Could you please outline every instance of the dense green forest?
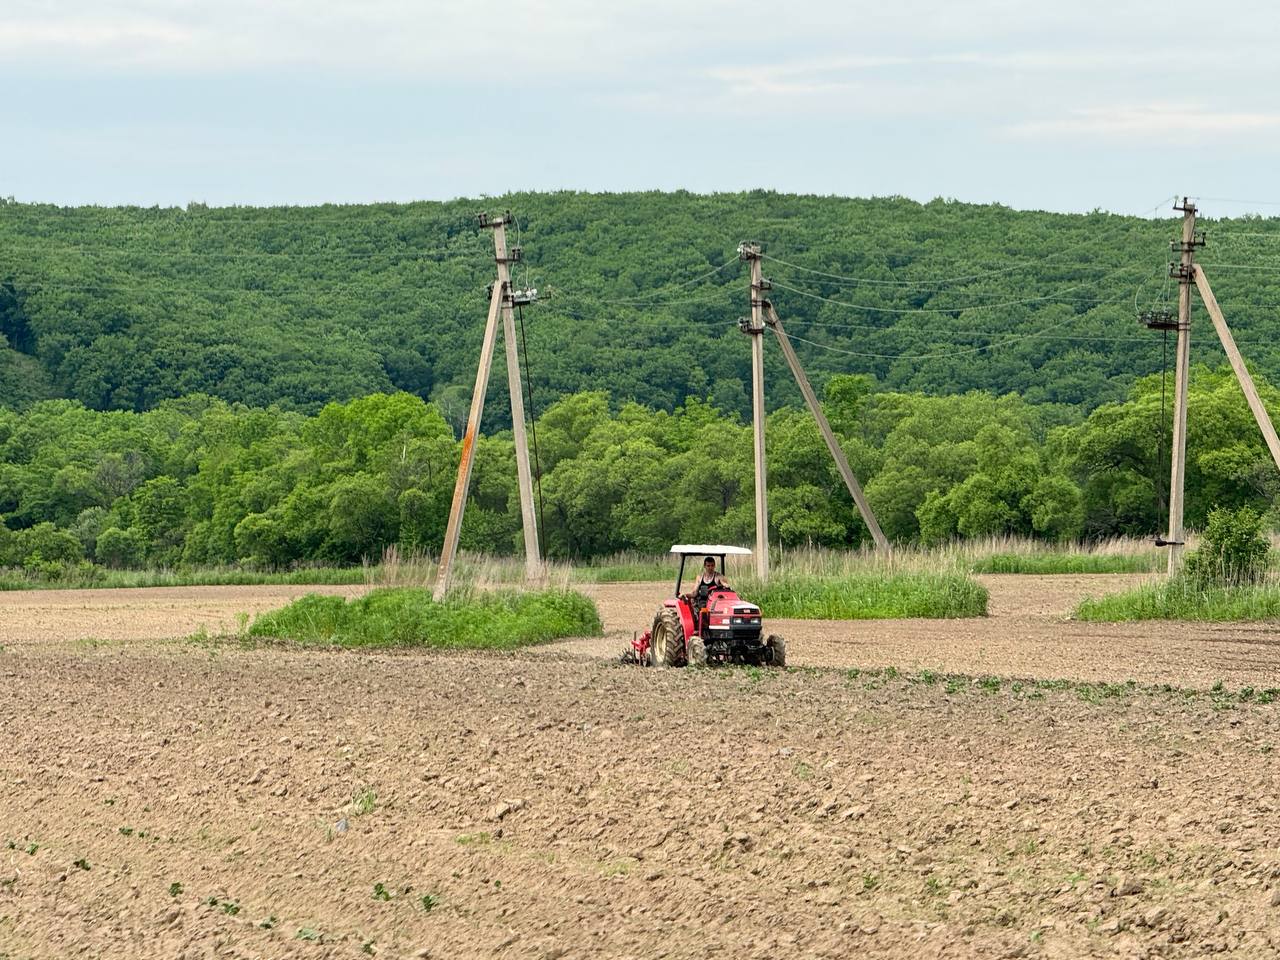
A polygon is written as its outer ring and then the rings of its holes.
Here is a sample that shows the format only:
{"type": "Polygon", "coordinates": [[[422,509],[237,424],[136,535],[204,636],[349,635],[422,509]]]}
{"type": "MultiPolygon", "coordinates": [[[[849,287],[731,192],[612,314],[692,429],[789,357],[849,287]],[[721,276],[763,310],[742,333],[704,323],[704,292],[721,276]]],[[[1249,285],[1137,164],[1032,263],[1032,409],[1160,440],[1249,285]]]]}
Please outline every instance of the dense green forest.
{"type": "MultiPolygon", "coordinates": [[[[1162,338],[1137,324],[1136,311],[1170,304],[1169,219],[1020,212],[1001,207],[753,193],[517,194],[480,201],[302,208],[65,208],[0,201],[0,563],[53,574],[85,559],[113,566],[237,563],[273,568],[308,561],[355,562],[393,543],[435,551],[441,542],[493,270],[491,238],[473,219],[477,208],[518,212],[510,240],[524,248],[515,283],[542,293],[523,315],[539,450],[544,538],[549,555],[584,560],[625,549],[658,550],[679,539],[752,540],[749,344],[735,322],[747,309],[746,269],[735,253],[740,239],[762,242],[776,302],[890,538],[925,542],[1009,532],[1057,540],[1155,532],[1162,527],[1168,434],[1161,394],[1162,338]]],[[[772,542],[858,546],[867,536],[772,341],[766,345],[772,542]]],[[[1278,482],[1241,397],[1208,336],[1196,333],[1187,517],[1195,525],[1214,503],[1272,506],[1278,482]]],[[[1201,258],[1270,402],[1279,401],[1280,350],[1269,335],[1280,299],[1280,219],[1204,221],[1210,241],[1201,258]]],[[[462,545],[478,549],[519,549],[507,391],[491,388],[462,545]]],[[[493,384],[505,380],[500,349],[493,384]]]]}
{"type": "MultiPolygon", "coordinates": [[[[452,202],[298,208],[65,208],[0,201],[0,404],[21,409],[42,398],[69,397],[94,410],[149,410],[164,400],[193,394],[314,414],[327,402],[399,390],[433,401],[455,430],[464,418],[493,270],[491,236],[473,220],[476,209],[515,211],[525,257],[516,282],[540,288],[542,301],[524,313],[536,407],[585,390],[607,392],[614,412],[631,401],[669,413],[694,396],[745,416],[749,348],[734,321],[747,310],[746,271],[734,252],[741,239],[763,242],[774,299],[818,385],[840,372],[873,375],[880,389],[946,395],[978,390],[1079,409],[1043,414],[1062,421],[1124,397],[1135,378],[1160,369],[1160,340],[1135,323],[1135,309],[1168,301],[1168,241],[1176,231],[1165,203],[1157,220],[1103,214],[1063,215],[952,203],[754,193],[523,194],[452,202]]],[[[1260,371],[1280,381],[1280,355],[1271,318],[1280,307],[1280,221],[1249,219],[1204,222],[1210,237],[1203,257],[1246,353],[1260,371]]],[[[771,408],[800,402],[777,349],[766,350],[771,408]]],[[[485,429],[510,425],[504,391],[494,390],[485,429]]],[[[1216,364],[1221,353],[1202,336],[1196,358],[1216,364]]]]}
{"type": "MultiPolygon", "coordinates": [[[[405,392],[329,404],[317,414],[233,404],[203,395],[162,402],[149,412],[94,411],[73,400],[42,400],[24,411],[0,410],[0,563],[55,578],[85,558],[115,567],[239,562],[267,568],[319,561],[345,563],[376,556],[390,543],[436,551],[441,544],[460,446],[439,408],[405,392]]],[[[1162,440],[1160,378],[1140,379],[1126,401],[1101,405],[1078,424],[1057,424],[1051,411],[1015,396],[975,392],[939,397],[874,389],[872,377],[843,375],[829,379],[823,404],[888,535],[897,540],[942,541],[958,536],[1016,533],[1056,540],[1124,533],[1148,535],[1161,528],[1168,448],[1162,440]]],[[[754,537],[750,428],[735,415],[694,397],[669,412],[625,402],[615,409],[603,391],[565,395],[536,418],[545,542],[550,556],[585,559],[626,549],[657,551],[680,539],[748,542],[754,537]]],[[[1212,504],[1270,506],[1280,484],[1231,372],[1197,367],[1192,383],[1187,492],[1189,523],[1201,523],[1212,504]]],[[[856,546],[868,537],[806,410],[782,407],[767,419],[772,543],[856,546]]],[[[520,547],[513,447],[509,430],[480,438],[463,547],[508,553],[520,547]]],[[[1280,406],[1280,392],[1264,381],[1259,384],[1267,403],[1280,406]]]]}

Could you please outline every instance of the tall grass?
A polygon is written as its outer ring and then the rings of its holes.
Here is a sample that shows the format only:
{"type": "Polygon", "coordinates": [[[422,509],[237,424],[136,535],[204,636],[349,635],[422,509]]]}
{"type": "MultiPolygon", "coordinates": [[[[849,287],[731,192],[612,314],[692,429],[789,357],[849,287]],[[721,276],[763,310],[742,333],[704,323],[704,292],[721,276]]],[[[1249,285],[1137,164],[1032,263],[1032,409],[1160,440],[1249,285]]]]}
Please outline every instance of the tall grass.
{"type": "MultiPolygon", "coordinates": [[[[898,545],[887,555],[868,547],[846,551],[812,546],[771,550],[771,566],[778,575],[821,578],[909,573],[1125,573],[1157,571],[1165,564],[1167,555],[1144,540],[1117,538],[1090,545],[1053,546],[1025,537],[993,537],[949,543],[938,547],[898,545]]],[[[356,567],[313,566],[281,571],[256,571],[233,566],[142,570],[111,570],[86,564],[69,569],[64,577],[50,581],[19,569],[0,570],[0,590],[93,587],[307,584],[364,584],[368,586],[429,586],[434,583],[438,560],[427,552],[388,547],[379,560],[356,567]]],[[[679,559],[668,554],[627,552],[576,565],[549,560],[544,567],[546,584],[566,587],[570,584],[673,580],[679,559]]],[[[455,561],[454,583],[484,586],[524,583],[525,569],[523,557],[461,553],[455,561]]],[[[732,582],[750,574],[752,561],[730,558],[727,574],[732,582]]]]}
{"type": "Polygon", "coordinates": [[[1273,582],[1257,585],[1205,587],[1197,585],[1184,576],[1175,579],[1144,584],[1132,590],[1098,598],[1088,598],[1077,606],[1074,616],[1081,621],[1108,622],[1150,620],[1171,620],[1215,622],[1280,620],[1280,584],[1273,582]]]}
{"type": "Polygon", "coordinates": [[[1165,555],[1153,551],[1148,554],[1058,553],[1014,554],[994,554],[976,559],[970,569],[974,574],[1012,574],[1035,575],[1062,574],[1114,574],[1153,573],[1163,568],[1167,562],[1165,555]]]}
{"type": "Polygon", "coordinates": [[[949,619],[986,616],[989,591],[961,573],[922,573],[914,572],[805,576],[789,572],[764,584],[749,579],[742,582],[740,592],[762,608],[769,617],[809,619],[890,619],[913,618],[949,619]]]}
{"type": "Polygon", "coordinates": [[[592,561],[588,564],[570,567],[573,581],[601,583],[639,581],[674,580],[679,560],[671,555],[647,555],[634,552],[625,552],[592,561]]]}
{"type": "Polygon", "coordinates": [[[200,567],[175,569],[114,570],[85,564],[68,575],[55,580],[46,579],[17,568],[0,569],[0,591],[102,588],[118,588],[292,584],[299,585],[357,585],[367,582],[367,570],[360,567],[307,567],[284,571],[257,571],[233,567],[200,567]]]}
{"type": "Polygon", "coordinates": [[[1086,544],[1047,545],[1041,541],[1012,537],[970,541],[965,545],[970,556],[966,567],[974,573],[1049,574],[1096,574],[1156,572],[1164,568],[1168,555],[1148,540],[1125,537],[1117,537],[1086,544]]]}
{"type": "Polygon", "coordinates": [[[335,596],[308,595],[277,611],[259,616],[247,631],[251,637],[285,639],[305,644],[352,647],[406,647],[504,649],[544,642],[567,636],[595,636],[603,630],[594,602],[578,593],[559,589],[531,591],[486,591],[465,589],[451,592],[442,602],[435,602],[427,591],[415,588],[380,588],[351,601],[335,596]]]}

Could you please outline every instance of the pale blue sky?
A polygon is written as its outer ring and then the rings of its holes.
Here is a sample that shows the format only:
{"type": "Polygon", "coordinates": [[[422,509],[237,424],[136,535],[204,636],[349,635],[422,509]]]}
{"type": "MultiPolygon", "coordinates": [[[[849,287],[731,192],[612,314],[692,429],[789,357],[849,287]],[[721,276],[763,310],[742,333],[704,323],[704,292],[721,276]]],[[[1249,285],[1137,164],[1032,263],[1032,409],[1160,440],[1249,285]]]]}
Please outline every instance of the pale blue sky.
{"type": "MultiPolygon", "coordinates": [[[[655,0],[628,4],[571,0],[480,2],[190,0],[0,0],[0,71],[5,135],[0,144],[0,196],[69,204],[302,203],[437,199],[529,189],[626,190],[652,188],[710,191],[760,187],[822,194],[936,196],[1051,210],[1143,212],[1177,191],[1207,198],[1280,202],[1280,11],[1267,2],[1046,3],[1005,0],[759,3],[754,0],[655,0]]],[[[1203,200],[1204,214],[1280,213],[1280,205],[1203,200]]]]}

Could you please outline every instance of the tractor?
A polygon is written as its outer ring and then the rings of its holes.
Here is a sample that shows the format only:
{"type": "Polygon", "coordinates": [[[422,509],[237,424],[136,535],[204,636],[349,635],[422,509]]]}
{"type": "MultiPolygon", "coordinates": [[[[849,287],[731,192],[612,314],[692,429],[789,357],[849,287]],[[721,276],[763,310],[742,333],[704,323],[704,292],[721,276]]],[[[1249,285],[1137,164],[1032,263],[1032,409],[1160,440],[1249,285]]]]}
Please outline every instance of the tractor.
{"type": "Polygon", "coordinates": [[[694,593],[680,593],[688,557],[718,558],[720,571],[724,572],[727,555],[751,557],[751,551],[740,547],[698,544],[675,544],[669,552],[681,556],[673,596],[665,600],[655,615],[651,629],[633,639],[631,646],[623,655],[622,662],[650,666],[706,666],[732,663],[784,667],[786,660],[785,640],[781,636],[771,635],[762,638],[763,626],[759,607],[743,600],[727,584],[721,583],[694,593]]]}

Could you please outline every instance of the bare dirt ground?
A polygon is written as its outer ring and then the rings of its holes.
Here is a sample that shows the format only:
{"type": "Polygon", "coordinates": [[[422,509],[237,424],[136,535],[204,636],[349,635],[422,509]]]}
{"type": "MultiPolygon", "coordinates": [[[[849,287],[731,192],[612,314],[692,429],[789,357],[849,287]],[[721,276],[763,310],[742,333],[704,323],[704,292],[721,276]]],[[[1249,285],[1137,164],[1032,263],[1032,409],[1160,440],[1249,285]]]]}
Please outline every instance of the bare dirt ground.
{"type": "MultiPolygon", "coordinates": [[[[991,593],[990,617],[961,620],[838,621],[779,620],[766,617],[768,629],[788,637],[788,662],[800,666],[847,667],[885,667],[1022,678],[1066,678],[1096,681],[1155,683],[1207,688],[1220,680],[1229,686],[1280,687],[1280,625],[1159,623],[1105,624],[1073,622],[1067,618],[1080,599],[1125,589],[1146,581],[1146,575],[1080,575],[1046,576],[993,575],[977,577],[991,593]]],[[[603,585],[585,589],[596,598],[606,629],[606,637],[569,641],[543,648],[546,653],[568,652],[605,657],[622,650],[636,630],[646,630],[670,583],[603,585]]]]}
{"type": "MultiPolygon", "coordinates": [[[[336,653],[161,639],[237,628],[237,614],[282,604],[297,588],[212,588],[0,595],[0,958],[564,957],[1171,957],[1280,955],[1280,789],[1273,762],[1280,708],[1221,695],[1040,689],[1028,684],[951,684],[827,669],[786,671],[656,671],[618,666],[605,657],[648,618],[665,585],[596,587],[611,637],[506,655],[336,653]]],[[[1061,620],[1076,595],[1123,585],[1124,578],[992,578],[993,616],[985,621],[784,625],[796,664],[939,669],[977,674],[1148,680],[1178,686],[1274,686],[1280,655],[1264,630],[1158,625],[1098,628],[1061,620]]]]}

